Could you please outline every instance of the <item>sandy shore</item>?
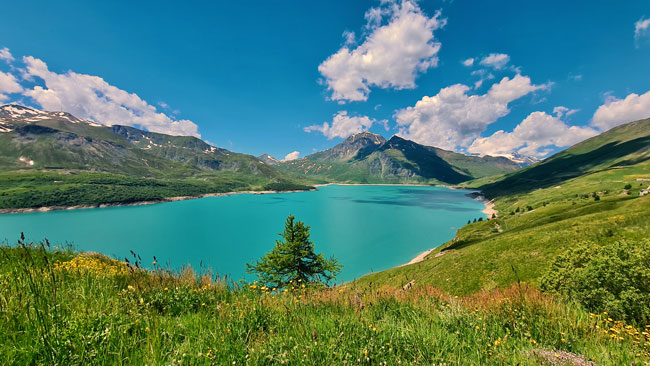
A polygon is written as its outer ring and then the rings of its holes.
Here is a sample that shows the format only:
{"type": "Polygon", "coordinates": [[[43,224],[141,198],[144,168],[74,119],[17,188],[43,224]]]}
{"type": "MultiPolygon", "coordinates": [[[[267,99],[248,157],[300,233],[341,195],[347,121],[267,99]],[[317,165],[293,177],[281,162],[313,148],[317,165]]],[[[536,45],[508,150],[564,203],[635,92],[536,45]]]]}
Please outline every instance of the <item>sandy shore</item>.
{"type": "Polygon", "coordinates": [[[112,207],[133,206],[149,205],[162,203],[196,199],[207,197],[220,197],[238,194],[264,194],[287,193],[305,192],[310,191],[314,191],[317,189],[313,189],[309,190],[272,191],[242,191],[219,193],[213,193],[191,196],[184,196],[170,197],[159,200],[133,202],[129,203],[111,203],[87,205],[61,206],[53,206],[34,208],[1,209],[0,210],[0,214],[22,213],[37,212],[44,212],[60,210],[70,210],[96,208],[112,207]]]}
{"type": "Polygon", "coordinates": [[[425,257],[429,255],[435,248],[434,249],[430,249],[421,253],[417,256],[407,263],[397,266],[400,267],[401,267],[417,263],[424,261],[425,257]]]}

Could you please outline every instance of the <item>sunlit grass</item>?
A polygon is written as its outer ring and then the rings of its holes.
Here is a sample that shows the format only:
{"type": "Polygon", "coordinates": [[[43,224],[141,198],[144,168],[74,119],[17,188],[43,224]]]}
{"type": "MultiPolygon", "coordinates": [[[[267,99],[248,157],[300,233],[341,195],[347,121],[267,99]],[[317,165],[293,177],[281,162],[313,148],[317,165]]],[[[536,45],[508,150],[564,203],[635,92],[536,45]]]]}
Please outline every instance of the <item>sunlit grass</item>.
{"type": "Polygon", "coordinates": [[[263,288],[254,283],[229,284],[208,274],[199,275],[188,269],[175,274],[159,267],[154,271],[141,270],[137,259],[129,264],[94,254],[79,254],[68,251],[47,251],[47,247],[26,244],[18,247],[3,247],[0,262],[0,364],[138,364],[161,365],[173,364],[228,365],[300,364],[317,365],[330,364],[363,365],[430,364],[465,365],[469,364],[538,365],[540,360],[530,350],[564,351],[611,365],[649,362],[647,337],[642,330],[590,314],[571,304],[562,304],[523,283],[501,290],[485,291],[462,297],[451,296],[431,286],[422,286],[404,291],[398,286],[348,285],[332,288],[313,288],[297,282],[285,290],[263,288]]]}

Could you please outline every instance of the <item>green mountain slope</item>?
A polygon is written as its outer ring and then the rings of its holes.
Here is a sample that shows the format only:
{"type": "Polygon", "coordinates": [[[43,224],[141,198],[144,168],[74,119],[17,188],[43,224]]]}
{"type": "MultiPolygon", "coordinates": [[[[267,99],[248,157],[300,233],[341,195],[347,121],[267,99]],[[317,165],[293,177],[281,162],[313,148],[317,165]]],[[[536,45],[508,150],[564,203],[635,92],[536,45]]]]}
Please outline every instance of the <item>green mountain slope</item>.
{"type": "Polygon", "coordinates": [[[149,132],[126,126],[105,126],[79,119],[65,112],[47,112],[16,105],[0,106],[0,184],[5,190],[0,192],[0,208],[23,208],[40,206],[134,202],[144,200],[158,200],[167,197],[245,190],[280,190],[309,188],[250,155],[236,153],[212,146],[197,138],[188,136],[174,136],[149,132]]]}
{"type": "Polygon", "coordinates": [[[622,125],[573,146],[538,163],[506,176],[497,182],[480,187],[489,196],[496,196],[506,193],[525,192],[535,189],[553,186],[572,178],[613,168],[631,166],[650,159],[650,118],[622,125]]]}
{"type": "Polygon", "coordinates": [[[536,281],[549,267],[551,261],[560,253],[579,244],[598,245],[624,240],[635,242],[648,241],[650,234],[650,195],[640,195],[650,184],[650,120],[643,120],[621,126],[578,144],[539,163],[503,177],[498,181],[481,187],[494,201],[499,214],[498,218],[470,224],[461,227],[452,241],[445,243],[431,243],[431,247],[438,247],[422,262],[370,275],[361,279],[359,283],[405,283],[413,279],[421,285],[430,284],[452,293],[465,294],[478,290],[504,286],[519,281],[536,281]]]}
{"type": "Polygon", "coordinates": [[[302,159],[281,163],[277,166],[283,171],[297,175],[304,175],[318,181],[353,183],[434,183],[455,184],[477,178],[509,172],[519,169],[519,165],[506,158],[500,157],[484,157],[470,156],[423,145],[395,136],[388,140],[379,135],[364,132],[353,136],[330,149],[310,155],[302,159]]]}

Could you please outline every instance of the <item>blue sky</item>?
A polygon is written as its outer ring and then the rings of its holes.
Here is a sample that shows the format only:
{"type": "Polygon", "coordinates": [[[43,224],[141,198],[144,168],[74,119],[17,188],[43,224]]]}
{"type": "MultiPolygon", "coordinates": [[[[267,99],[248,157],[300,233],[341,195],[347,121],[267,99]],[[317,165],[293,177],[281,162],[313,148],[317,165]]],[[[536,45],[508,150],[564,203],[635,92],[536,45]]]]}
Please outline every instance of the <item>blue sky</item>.
{"type": "Polygon", "coordinates": [[[321,1],[157,2],[16,1],[3,4],[4,15],[0,30],[0,103],[16,102],[48,109],[62,109],[105,124],[132,124],[156,131],[196,135],[220,147],[256,155],[267,152],[279,158],[297,150],[301,156],[335,145],[348,135],[366,129],[389,137],[396,133],[421,143],[476,154],[505,154],[514,152],[541,157],[619,124],[650,116],[650,1],[529,2],[499,1],[455,1],[321,1]]]}

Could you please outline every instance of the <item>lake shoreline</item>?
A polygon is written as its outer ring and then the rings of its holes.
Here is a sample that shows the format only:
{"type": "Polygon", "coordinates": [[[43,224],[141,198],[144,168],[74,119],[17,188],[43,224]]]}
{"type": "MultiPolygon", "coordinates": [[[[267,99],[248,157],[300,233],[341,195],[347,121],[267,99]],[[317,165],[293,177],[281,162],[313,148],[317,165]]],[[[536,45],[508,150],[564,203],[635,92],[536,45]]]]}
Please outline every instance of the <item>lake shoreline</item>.
{"type": "Polygon", "coordinates": [[[81,205],[63,206],[48,206],[32,208],[10,208],[0,209],[0,214],[10,214],[27,213],[44,212],[68,210],[87,209],[95,208],[118,207],[138,206],[197,199],[209,197],[220,197],[238,194],[264,194],[287,193],[294,193],[314,191],[319,187],[334,185],[349,186],[411,186],[434,187],[442,187],[456,190],[464,188],[442,185],[416,184],[407,183],[403,184],[395,183],[378,183],[374,184],[356,183],[325,183],[311,185],[316,188],[305,190],[271,191],[240,191],[217,193],[209,193],[200,195],[171,197],[158,200],[142,201],[123,203],[109,203],[81,205]]]}
{"type": "MultiPolygon", "coordinates": [[[[481,211],[487,216],[488,220],[492,218],[493,215],[498,217],[498,211],[494,207],[495,205],[493,200],[487,200],[484,195],[480,192],[474,191],[476,192],[469,193],[464,196],[466,196],[479,201],[483,203],[486,207],[481,211]]],[[[436,249],[445,244],[443,243],[438,246],[431,249],[425,251],[419,254],[408,262],[392,268],[397,268],[413,264],[419,263],[424,261],[429,254],[430,254],[436,249]]],[[[454,189],[459,189],[457,188],[451,188],[454,189]]]]}
{"type": "Polygon", "coordinates": [[[183,196],[171,197],[158,200],[142,201],[123,203],[109,203],[66,206],[49,206],[34,208],[22,208],[0,209],[0,214],[32,213],[37,212],[45,212],[67,210],[88,209],[95,208],[118,207],[138,206],[149,205],[172,202],[197,199],[209,197],[221,197],[239,194],[264,194],[287,193],[293,193],[314,191],[318,189],[315,189],[301,190],[277,191],[240,191],[217,193],[212,193],[190,196],[183,196]]]}

